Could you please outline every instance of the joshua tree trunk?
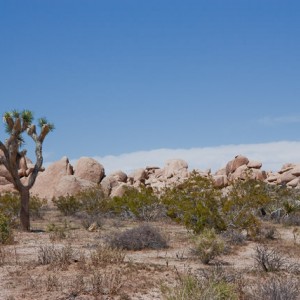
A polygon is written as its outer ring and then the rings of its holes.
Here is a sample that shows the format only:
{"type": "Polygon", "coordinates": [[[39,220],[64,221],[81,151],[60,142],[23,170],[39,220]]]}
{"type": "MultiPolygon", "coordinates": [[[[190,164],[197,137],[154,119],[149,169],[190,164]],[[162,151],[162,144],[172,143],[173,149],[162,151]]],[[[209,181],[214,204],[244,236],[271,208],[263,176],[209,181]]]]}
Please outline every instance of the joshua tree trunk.
{"type": "Polygon", "coordinates": [[[21,201],[20,216],[21,227],[23,231],[29,231],[30,229],[30,224],[29,205],[29,199],[30,197],[29,190],[26,186],[19,191],[21,197],[21,201]]]}

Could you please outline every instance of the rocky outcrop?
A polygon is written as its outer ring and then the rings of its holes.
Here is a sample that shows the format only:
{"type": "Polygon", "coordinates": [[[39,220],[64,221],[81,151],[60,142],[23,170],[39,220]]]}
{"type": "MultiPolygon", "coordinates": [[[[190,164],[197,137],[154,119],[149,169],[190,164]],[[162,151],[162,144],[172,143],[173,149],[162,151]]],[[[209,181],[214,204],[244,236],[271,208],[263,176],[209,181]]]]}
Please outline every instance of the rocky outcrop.
{"type": "MultiPolygon", "coordinates": [[[[182,182],[188,178],[190,174],[187,162],[180,159],[174,159],[167,161],[164,167],[150,166],[138,169],[128,175],[120,170],[105,176],[105,171],[103,166],[93,158],[83,157],[79,159],[74,168],[70,163],[67,157],[63,157],[62,159],[50,165],[44,172],[40,172],[31,191],[32,195],[37,195],[42,198],[50,199],[56,197],[75,194],[84,189],[95,187],[100,185],[106,195],[111,197],[122,196],[128,187],[138,187],[142,185],[153,188],[155,190],[160,191],[166,187],[174,186],[182,182]]],[[[248,159],[247,157],[238,154],[234,159],[228,162],[225,167],[212,174],[210,169],[204,171],[196,170],[201,176],[212,178],[216,187],[223,189],[229,186],[236,180],[243,180],[249,177],[266,182],[272,185],[284,185],[291,188],[300,188],[300,164],[286,164],[277,172],[266,172],[262,169],[262,163],[258,161],[248,159]]],[[[2,164],[0,166],[0,192],[10,192],[14,190],[9,173],[2,164]]],[[[22,182],[26,183],[28,176],[32,171],[34,166],[31,161],[26,158],[20,162],[20,167],[19,172],[22,182]]]]}
{"type": "Polygon", "coordinates": [[[294,164],[288,163],[283,165],[281,169],[277,172],[274,173],[272,172],[269,173],[267,178],[266,179],[267,182],[271,184],[282,185],[287,186],[293,188],[300,188],[300,164],[294,164]]]}

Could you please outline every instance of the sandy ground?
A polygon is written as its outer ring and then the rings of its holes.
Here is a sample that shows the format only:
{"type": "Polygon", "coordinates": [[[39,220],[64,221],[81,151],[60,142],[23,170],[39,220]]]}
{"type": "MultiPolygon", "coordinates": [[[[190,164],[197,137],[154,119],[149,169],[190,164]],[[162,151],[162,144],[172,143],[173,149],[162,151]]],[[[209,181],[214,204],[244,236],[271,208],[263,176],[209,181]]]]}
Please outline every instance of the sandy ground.
{"type": "MultiPolygon", "coordinates": [[[[221,264],[228,268],[232,268],[250,275],[254,267],[254,253],[257,242],[248,241],[242,246],[233,246],[230,253],[219,257],[209,265],[203,265],[191,252],[193,245],[190,232],[182,226],[169,222],[162,222],[152,223],[168,238],[169,248],[160,250],[125,251],[125,262],[108,264],[95,267],[90,264],[88,260],[93,250],[114,232],[137,226],[134,222],[109,219],[105,220],[103,227],[94,232],[88,232],[75,219],[62,217],[58,211],[52,210],[47,211],[43,219],[32,221],[33,232],[26,233],[15,231],[15,241],[13,245],[2,246],[0,254],[0,299],[7,300],[32,299],[43,300],[50,299],[134,299],[163,299],[161,286],[174,286],[181,274],[189,272],[196,273],[200,270],[213,268],[215,264],[221,264]],[[75,259],[66,267],[39,264],[39,256],[42,247],[53,246],[58,249],[69,246],[73,249],[75,259]],[[68,225],[67,238],[53,240],[47,229],[50,223],[68,225]],[[97,284],[100,290],[96,291],[93,282],[98,273],[101,283],[97,284]]],[[[272,247],[277,247],[298,263],[300,256],[300,237],[298,243],[292,227],[284,227],[276,225],[278,232],[278,239],[269,242],[272,247]]]]}

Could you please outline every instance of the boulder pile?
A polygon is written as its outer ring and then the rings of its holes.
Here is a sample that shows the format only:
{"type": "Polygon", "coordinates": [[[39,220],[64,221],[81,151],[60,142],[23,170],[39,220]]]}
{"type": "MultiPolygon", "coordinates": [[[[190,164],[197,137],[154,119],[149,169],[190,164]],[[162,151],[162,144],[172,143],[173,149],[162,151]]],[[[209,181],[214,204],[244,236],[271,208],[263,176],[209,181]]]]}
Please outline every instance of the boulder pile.
{"type": "MultiPolygon", "coordinates": [[[[84,189],[95,187],[100,185],[106,195],[111,197],[118,196],[122,196],[127,187],[138,187],[141,185],[149,186],[158,191],[166,187],[180,183],[189,177],[190,173],[187,162],[180,159],[174,159],[167,161],[163,168],[155,166],[148,166],[144,168],[138,169],[131,173],[127,174],[120,170],[112,173],[106,176],[104,167],[99,162],[92,158],[86,157],[81,157],[73,167],[66,156],[62,159],[48,166],[45,170],[41,170],[31,191],[32,195],[37,195],[42,198],[50,199],[61,196],[72,195],[84,189]]],[[[236,180],[248,177],[267,182],[272,185],[285,185],[291,188],[300,188],[300,164],[286,164],[277,172],[267,172],[261,169],[263,164],[258,161],[250,160],[246,157],[238,154],[234,159],[228,162],[225,167],[212,174],[210,170],[202,171],[196,170],[202,176],[212,178],[216,187],[221,188],[225,188],[236,180]]],[[[0,163],[0,193],[14,191],[14,189],[9,172],[0,163]]],[[[26,158],[20,162],[19,173],[25,183],[34,166],[31,161],[26,158]]]]}

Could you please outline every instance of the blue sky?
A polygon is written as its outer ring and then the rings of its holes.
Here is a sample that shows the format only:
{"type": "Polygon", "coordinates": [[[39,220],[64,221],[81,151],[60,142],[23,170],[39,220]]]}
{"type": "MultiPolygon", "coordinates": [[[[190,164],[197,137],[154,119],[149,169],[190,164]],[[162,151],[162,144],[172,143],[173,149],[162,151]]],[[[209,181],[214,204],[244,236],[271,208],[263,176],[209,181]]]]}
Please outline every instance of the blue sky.
{"type": "MultiPolygon", "coordinates": [[[[120,158],[129,153],[146,153],[159,149],[213,149],[228,145],[246,145],[265,144],[272,148],[282,141],[300,143],[300,2],[285,0],[199,0],[195,1],[159,0],[144,1],[138,0],[42,0],[0,0],[0,95],[1,111],[26,108],[32,110],[37,117],[44,116],[55,123],[56,129],[44,142],[45,162],[55,161],[65,155],[75,160],[81,156],[104,157],[111,156],[120,158]]],[[[199,167],[206,167],[206,157],[199,156],[199,167]]],[[[288,158],[300,161],[300,156],[292,153],[288,158]]],[[[1,129],[0,140],[6,138],[1,129]]],[[[160,154],[156,154],[158,164],[160,154]]]]}

